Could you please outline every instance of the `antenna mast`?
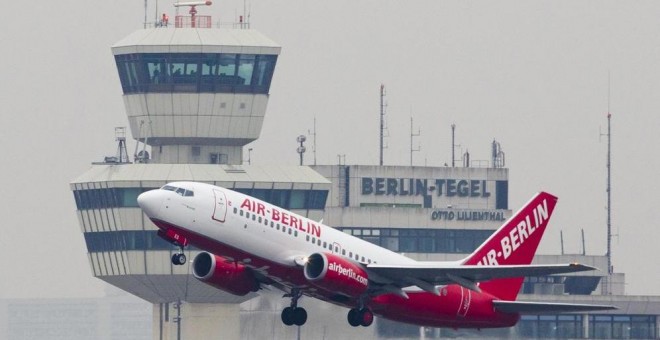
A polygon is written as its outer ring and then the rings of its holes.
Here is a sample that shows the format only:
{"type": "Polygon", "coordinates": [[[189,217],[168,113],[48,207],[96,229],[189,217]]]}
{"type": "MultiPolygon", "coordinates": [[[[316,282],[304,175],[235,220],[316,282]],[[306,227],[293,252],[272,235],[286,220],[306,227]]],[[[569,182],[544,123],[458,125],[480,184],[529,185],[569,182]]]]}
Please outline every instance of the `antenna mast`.
{"type": "Polygon", "coordinates": [[[410,120],[411,124],[410,137],[410,165],[413,166],[413,153],[421,150],[421,146],[419,146],[415,149],[413,146],[413,138],[421,135],[421,130],[422,129],[418,128],[418,132],[416,133],[413,132],[413,119],[411,116],[410,120]]]}
{"type": "Polygon", "coordinates": [[[607,118],[608,122],[607,135],[608,144],[607,153],[607,215],[607,255],[606,253],[608,264],[608,274],[613,274],[612,260],[611,245],[612,234],[611,229],[611,113],[609,113],[609,107],[608,112],[607,118]]]}
{"type": "Polygon", "coordinates": [[[385,105],[384,101],[385,93],[385,88],[384,84],[381,84],[380,89],[380,141],[379,156],[379,165],[383,167],[383,160],[384,138],[384,130],[385,126],[384,125],[385,105]]]}
{"type": "Polygon", "coordinates": [[[455,131],[456,125],[454,124],[451,125],[452,133],[452,162],[451,164],[452,168],[455,167],[455,131]]]}
{"type": "Polygon", "coordinates": [[[308,130],[308,135],[313,136],[313,145],[312,149],[314,157],[313,161],[313,165],[315,166],[317,165],[316,158],[316,134],[317,136],[316,129],[316,117],[314,117],[313,126],[313,132],[312,132],[308,130]]]}
{"type": "Polygon", "coordinates": [[[147,27],[147,12],[148,0],[145,0],[144,3],[144,27],[142,28],[146,29],[147,27]]]}

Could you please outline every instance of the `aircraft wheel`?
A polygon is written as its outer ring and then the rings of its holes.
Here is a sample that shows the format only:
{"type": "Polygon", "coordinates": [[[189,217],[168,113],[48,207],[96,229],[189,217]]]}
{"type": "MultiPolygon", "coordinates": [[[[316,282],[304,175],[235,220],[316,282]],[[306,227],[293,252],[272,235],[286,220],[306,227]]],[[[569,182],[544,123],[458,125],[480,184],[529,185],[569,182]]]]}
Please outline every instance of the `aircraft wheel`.
{"type": "Polygon", "coordinates": [[[373,323],[374,317],[373,313],[368,309],[363,309],[359,311],[360,317],[360,325],[366,327],[370,326],[373,323]]]}
{"type": "Polygon", "coordinates": [[[291,307],[288,307],[284,308],[281,314],[281,319],[282,321],[285,325],[290,326],[294,324],[294,309],[291,307]]]}
{"type": "Polygon", "coordinates": [[[182,265],[186,263],[186,258],[185,254],[181,254],[173,254],[172,257],[172,263],[175,265],[182,265]]]}
{"type": "Polygon", "coordinates": [[[297,308],[293,309],[293,323],[298,326],[300,326],[304,325],[307,319],[307,313],[305,309],[303,308],[297,308]]]}
{"type": "Polygon", "coordinates": [[[361,325],[360,311],[357,309],[353,308],[348,312],[347,319],[349,324],[354,327],[357,327],[361,325]]]}

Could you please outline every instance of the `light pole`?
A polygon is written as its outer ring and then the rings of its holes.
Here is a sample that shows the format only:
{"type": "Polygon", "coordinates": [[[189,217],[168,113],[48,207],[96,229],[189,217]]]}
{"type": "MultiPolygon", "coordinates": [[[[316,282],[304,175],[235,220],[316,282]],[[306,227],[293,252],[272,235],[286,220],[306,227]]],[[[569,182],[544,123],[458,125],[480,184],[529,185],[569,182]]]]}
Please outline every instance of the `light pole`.
{"type": "Polygon", "coordinates": [[[306,140],[306,136],[302,135],[301,135],[297,137],[297,142],[300,144],[298,148],[297,149],[298,154],[299,152],[300,158],[300,166],[304,165],[303,164],[303,155],[306,150],[306,148],[303,144],[306,140]]]}

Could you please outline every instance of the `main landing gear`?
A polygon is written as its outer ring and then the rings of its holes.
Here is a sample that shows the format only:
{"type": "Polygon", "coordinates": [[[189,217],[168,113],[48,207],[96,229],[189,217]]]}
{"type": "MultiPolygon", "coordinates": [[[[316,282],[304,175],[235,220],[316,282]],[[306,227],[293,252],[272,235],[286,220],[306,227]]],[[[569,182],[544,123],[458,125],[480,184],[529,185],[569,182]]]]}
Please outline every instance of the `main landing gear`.
{"type": "Polygon", "coordinates": [[[349,311],[347,316],[348,322],[351,326],[356,327],[361,326],[368,327],[373,323],[374,317],[373,313],[367,308],[354,308],[349,311]]]}
{"type": "Polygon", "coordinates": [[[288,326],[295,325],[300,326],[304,325],[307,319],[307,313],[305,309],[297,306],[298,299],[302,296],[302,292],[297,288],[293,288],[290,294],[283,295],[286,297],[291,297],[291,303],[290,307],[284,308],[281,314],[281,318],[283,323],[288,326]]]}

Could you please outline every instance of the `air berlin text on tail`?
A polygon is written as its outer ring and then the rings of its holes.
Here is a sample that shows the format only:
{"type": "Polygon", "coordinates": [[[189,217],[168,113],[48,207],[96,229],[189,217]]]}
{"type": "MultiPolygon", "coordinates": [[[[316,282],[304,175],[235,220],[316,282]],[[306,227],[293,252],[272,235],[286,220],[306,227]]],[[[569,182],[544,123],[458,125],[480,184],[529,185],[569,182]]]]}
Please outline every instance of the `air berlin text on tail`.
{"type": "Polygon", "coordinates": [[[286,211],[277,209],[273,207],[268,209],[264,204],[245,198],[239,209],[244,209],[261,216],[274,222],[277,222],[317,237],[321,237],[321,227],[308,220],[306,221],[299,217],[294,216],[286,211]]]}
{"type": "Polygon", "coordinates": [[[486,255],[476,265],[498,265],[498,258],[505,260],[519,248],[535,232],[540,228],[543,228],[544,224],[549,218],[549,213],[546,198],[538,205],[529,213],[520,220],[515,226],[511,228],[508,234],[504,234],[500,240],[499,244],[502,248],[498,249],[490,249],[486,255]]]}

